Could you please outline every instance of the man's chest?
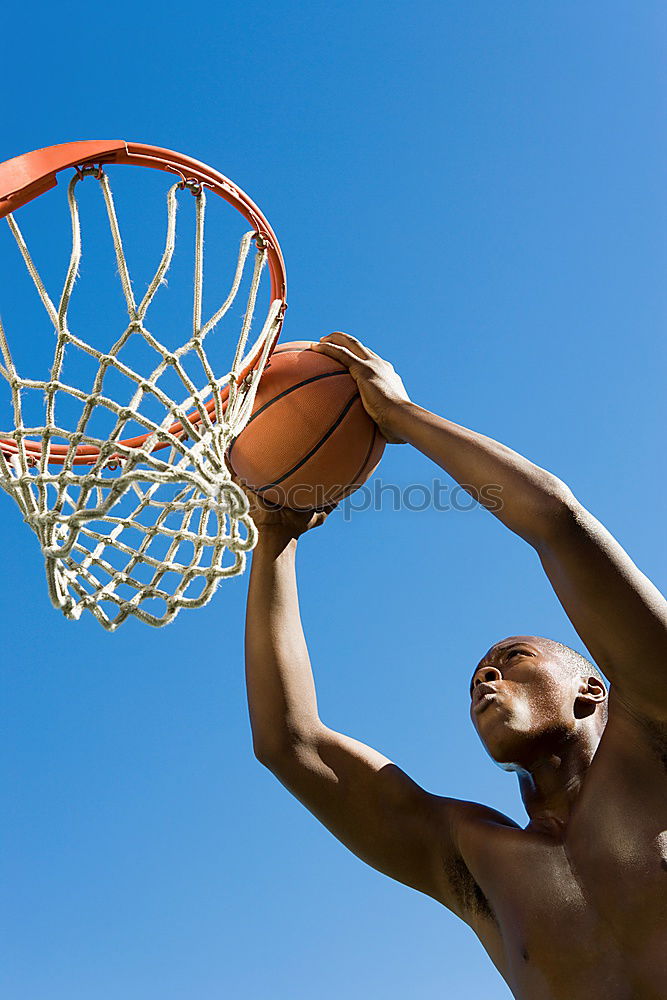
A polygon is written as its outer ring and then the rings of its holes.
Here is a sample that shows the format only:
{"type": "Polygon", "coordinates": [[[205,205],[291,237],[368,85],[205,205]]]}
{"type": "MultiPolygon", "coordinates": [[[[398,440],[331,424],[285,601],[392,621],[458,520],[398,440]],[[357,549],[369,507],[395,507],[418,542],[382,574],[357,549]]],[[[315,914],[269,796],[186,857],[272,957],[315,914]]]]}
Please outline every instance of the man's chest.
{"type": "Polygon", "coordinates": [[[599,767],[578,801],[562,839],[529,830],[498,828],[491,841],[472,843],[468,864],[495,917],[496,930],[489,924],[489,935],[499,934],[505,961],[513,978],[541,984],[518,994],[528,997],[559,997],[614,1000],[667,995],[667,813],[667,786],[659,772],[644,768],[630,780],[621,770],[611,774],[599,767]]]}
{"type": "Polygon", "coordinates": [[[598,853],[574,858],[560,846],[528,843],[518,856],[512,851],[498,855],[495,871],[476,876],[493,916],[479,935],[495,956],[502,952],[502,970],[518,996],[531,1000],[580,1000],[650,1000],[667,995],[667,891],[667,871],[661,887],[644,875],[648,865],[637,858],[618,858],[614,851],[605,858],[602,844],[598,853]],[[632,891],[623,892],[627,883],[632,891]]]}

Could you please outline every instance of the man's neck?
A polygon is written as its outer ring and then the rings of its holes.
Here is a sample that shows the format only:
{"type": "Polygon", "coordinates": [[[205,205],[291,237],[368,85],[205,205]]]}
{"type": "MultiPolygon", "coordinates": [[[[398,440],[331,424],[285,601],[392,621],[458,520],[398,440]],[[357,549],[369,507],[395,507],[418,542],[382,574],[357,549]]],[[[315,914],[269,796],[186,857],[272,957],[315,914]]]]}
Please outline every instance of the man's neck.
{"type": "Polygon", "coordinates": [[[579,796],[585,778],[599,743],[599,736],[587,728],[578,732],[575,737],[562,743],[553,751],[538,758],[527,767],[517,771],[522,799],[530,820],[529,828],[560,835],[567,826],[573,807],[579,796]]]}

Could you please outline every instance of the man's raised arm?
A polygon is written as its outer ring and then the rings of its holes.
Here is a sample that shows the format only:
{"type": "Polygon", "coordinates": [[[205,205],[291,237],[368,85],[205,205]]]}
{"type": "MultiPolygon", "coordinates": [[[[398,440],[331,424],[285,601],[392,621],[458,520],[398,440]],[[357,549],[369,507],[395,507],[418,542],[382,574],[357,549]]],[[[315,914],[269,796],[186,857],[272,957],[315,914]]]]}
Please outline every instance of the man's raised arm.
{"type": "Polygon", "coordinates": [[[249,588],[246,629],[246,665],[248,700],[256,757],[344,844],[367,863],[391,877],[436,898],[466,920],[474,924],[478,915],[466,911],[466,865],[460,843],[469,825],[480,821],[513,824],[493,811],[429,794],[384,756],[361,743],[327,727],[319,718],[314,682],[299,614],[295,564],[297,535],[307,527],[305,518],[293,512],[268,512],[255,503],[254,516],[261,535],[254,553],[249,588]]]}
{"type": "Polygon", "coordinates": [[[667,602],[604,527],[577,500],[561,480],[500,443],[427,411],[410,402],[399,377],[388,364],[354,338],[335,332],[317,345],[317,349],[346,365],[358,384],[364,404],[389,441],[407,441],[431,458],[512,530],[535,547],[544,568],[570,620],[595,659],[628,704],[651,717],[667,719],[667,602]],[[489,500],[488,486],[496,487],[489,500]]]}

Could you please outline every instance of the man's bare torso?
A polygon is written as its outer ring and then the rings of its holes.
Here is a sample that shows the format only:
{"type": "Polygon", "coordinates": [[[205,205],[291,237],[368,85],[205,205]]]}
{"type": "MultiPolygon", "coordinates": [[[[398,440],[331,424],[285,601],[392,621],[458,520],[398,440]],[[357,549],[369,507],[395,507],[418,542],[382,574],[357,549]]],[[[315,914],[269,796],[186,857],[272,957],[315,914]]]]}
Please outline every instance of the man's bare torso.
{"type": "Polygon", "coordinates": [[[519,829],[510,823],[476,821],[466,830],[462,853],[476,884],[467,898],[474,911],[471,923],[500,972],[520,1000],[663,1000],[667,995],[667,726],[637,720],[612,697],[609,722],[566,829],[561,834],[519,829]]]}
{"type": "MultiPolygon", "coordinates": [[[[439,900],[473,927],[518,1000],[667,1000],[667,602],[603,525],[583,506],[561,480],[500,443],[412,403],[392,366],[351,336],[338,332],[325,337],[315,348],[345,366],[356,381],[364,407],[389,441],[406,442],[434,461],[483,504],[488,483],[501,489],[502,505],[487,507],[498,520],[533,547],[556,595],[591,659],[542,636],[513,636],[493,645],[477,666],[471,681],[471,719],[488,753],[498,764],[516,771],[531,825],[525,830],[488,808],[428,793],[383,754],[326,725],[320,718],[313,676],[299,614],[295,562],[298,537],[317,521],[294,512],[258,508],[260,539],[253,559],[247,612],[246,671],[255,754],[344,845],[380,872],[439,900]],[[613,688],[607,726],[605,676],[613,688]]],[[[343,628],[360,610],[337,610],[343,628]]]]}

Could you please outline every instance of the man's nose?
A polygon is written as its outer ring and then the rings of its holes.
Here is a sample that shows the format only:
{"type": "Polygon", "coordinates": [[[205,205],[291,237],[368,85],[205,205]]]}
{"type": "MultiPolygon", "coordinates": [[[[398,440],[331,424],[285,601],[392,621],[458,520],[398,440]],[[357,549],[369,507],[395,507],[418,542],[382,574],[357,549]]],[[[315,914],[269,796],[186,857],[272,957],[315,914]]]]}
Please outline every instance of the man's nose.
{"type": "Polygon", "coordinates": [[[473,679],[473,689],[482,683],[492,683],[496,681],[502,680],[502,673],[496,666],[486,666],[478,668],[473,679]]]}

